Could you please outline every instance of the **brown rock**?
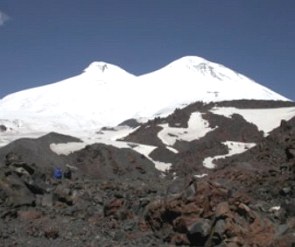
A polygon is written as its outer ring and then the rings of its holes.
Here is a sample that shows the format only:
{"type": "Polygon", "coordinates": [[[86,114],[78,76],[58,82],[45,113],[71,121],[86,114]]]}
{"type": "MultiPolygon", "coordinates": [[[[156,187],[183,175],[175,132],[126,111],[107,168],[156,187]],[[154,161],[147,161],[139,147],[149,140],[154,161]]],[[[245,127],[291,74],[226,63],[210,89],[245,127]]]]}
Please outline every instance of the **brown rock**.
{"type": "Polygon", "coordinates": [[[249,242],[254,244],[255,243],[259,243],[261,247],[262,246],[270,246],[273,241],[274,235],[275,235],[275,231],[274,227],[269,220],[265,219],[261,219],[260,217],[256,217],[253,223],[249,226],[249,230],[250,232],[248,236],[249,242]]]}
{"type": "Polygon", "coordinates": [[[8,176],[0,179],[0,190],[1,190],[5,193],[7,198],[6,201],[10,206],[16,207],[24,205],[29,205],[27,206],[33,205],[35,201],[35,197],[33,193],[29,190],[23,181],[15,174],[12,174],[8,176]]]}
{"type": "Polygon", "coordinates": [[[215,215],[215,216],[219,218],[220,217],[227,217],[231,216],[231,213],[230,208],[228,202],[224,201],[226,202],[222,202],[220,203],[216,206],[215,215]]]}
{"type": "Polygon", "coordinates": [[[194,235],[192,234],[197,234],[202,236],[203,237],[209,236],[211,228],[212,225],[210,220],[209,219],[205,219],[199,218],[190,225],[188,226],[188,230],[189,234],[194,235]]]}
{"type": "Polygon", "coordinates": [[[35,210],[27,210],[25,211],[21,210],[23,211],[18,211],[18,213],[17,213],[19,218],[23,220],[34,220],[42,217],[42,212],[35,210]]]}
{"type": "Polygon", "coordinates": [[[255,213],[246,205],[244,203],[240,203],[238,206],[237,212],[244,217],[250,222],[253,222],[256,217],[257,217],[255,213]]]}
{"type": "Polygon", "coordinates": [[[171,244],[178,245],[190,245],[190,241],[188,239],[186,234],[175,233],[171,238],[170,241],[171,244]]]}
{"type": "Polygon", "coordinates": [[[189,214],[200,215],[204,212],[204,208],[203,210],[202,205],[198,205],[194,202],[187,204],[182,207],[182,210],[179,210],[183,213],[181,214],[189,214]]]}
{"type": "Polygon", "coordinates": [[[105,205],[104,210],[104,215],[107,216],[114,215],[124,204],[124,200],[122,199],[116,199],[118,198],[114,199],[109,203],[105,205]]]}
{"type": "Polygon", "coordinates": [[[139,220],[138,225],[139,230],[143,232],[145,232],[149,230],[148,224],[143,220],[141,220],[143,219],[139,220]]]}
{"type": "Polygon", "coordinates": [[[240,242],[239,239],[236,237],[232,238],[229,242],[228,241],[226,246],[229,247],[238,247],[242,246],[241,240],[240,242]]]}
{"type": "Polygon", "coordinates": [[[173,227],[175,230],[176,231],[182,233],[187,233],[189,230],[190,226],[194,224],[198,219],[201,219],[197,216],[194,217],[190,216],[181,216],[177,218],[173,221],[173,227]]]}
{"type": "Polygon", "coordinates": [[[157,199],[148,204],[146,207],[145,219],[146,221],[150,226],[153,230],[159,230],[162,226],[163,222],[162,221],[162,215],[164,214],[165,210],[164,201],[160,199],[157,199]]]}
{"type": "Polygon", "coordinates": [[[96,214],[92,215],[92,216],[88,218],[88,223],[92,225],[99,225],[102,221],[103,216],[100,214],[96,214]]]}
{"type": "Polygon", "coordinates": [[[282,236],[275,240],[273,244],[272,243],[271,247],[289,247],[294,246],[295,240],[295,236],[292,234],[287,234],[283,236],[282,236]]]}
{"type": "Polygon", "coordinates": [[[295,217],[290,217],[289,219],[288,217],[287,223],[289,228],[294,229],[295,229],[295,217]]]}
{"type": "Polygon", "coordinates": [[[57,229],[53,227],[51,227],[44,230],[44,236],[49,239],[55,239],[59,237],[59,233],[57,229]]]}

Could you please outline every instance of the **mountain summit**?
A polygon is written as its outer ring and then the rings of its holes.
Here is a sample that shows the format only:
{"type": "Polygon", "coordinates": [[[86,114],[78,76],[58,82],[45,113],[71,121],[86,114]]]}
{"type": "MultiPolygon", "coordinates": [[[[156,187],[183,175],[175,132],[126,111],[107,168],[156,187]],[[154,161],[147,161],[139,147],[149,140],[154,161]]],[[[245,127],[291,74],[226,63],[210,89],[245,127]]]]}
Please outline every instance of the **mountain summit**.
{"type": "Polygon", "coordinates": [[[188,56],[179,59],[156,71],[140,76],[133,75],[118,66],[103,62],[93,62],[81,74],[65,80],[43,86],[25,90],[7,96],[0,101],[0,118],[20,123],[24,126],[40,131],[59,131],[73,129],[96,129],[103,126],[114,126],[127,119],[136,118],[152,118],[156,116],[164,116],[173,112],[175,108],[180,108],[193,102],[200,101],[204,102],[243,99],[278,100],[288,101],[288,99],[280,95],[244,76],[222,65],[211,62],[203,58],[192,56],[188,56]]]}
{"type": "Polygon", "coordinates": [[[104,79],[108,81],[108,82],[112,82],[126,80],[130,80],[135,77],[135,76],[131,74],[119,67],[115,65],[111,64],[101,61],[96,61],[91,63],[88,67],[84,69],[84,76],[89,76],[91,80],[92,79],[98,79],[96,80],[103,79],[104,79]]]}
{"type": "Polygon", "coordinates": [[[154,83],[154,86],[158,85],[162,90],[166,91],[176,99],[180,101],[189,103],[197,100],[206,102],[215,101],[247,99],[278,100],[288,101],[288,99],[259,84],[245,76],[234,71],[220,64],[215,63],[199,57],[191,56],[187,56],[182,58],[181,58],[154,72],[142,76],[141,79],[145,81],[148,84],[154,83]],[[164,89],[169,86],[169,90],[164,89]]]}
{"type": "Polygon", "coordinates": [[[196,57],[184,57],[154,72],[137,77],[116,66],[103,62],[94,62],[87,67],[82,74],[56,83],[12,94],[0,101],[0,240],[3,246],[13,246],[16,242],[26,242],[33,246],[52,246],[53,240],[60,246],[121,246],[222,246],[226,243],[237,247],[239,242],[246,246],[293,246],[295,239],[294,231],[295,185],[295,103],[253,81],[248,78],[221,65],[196,57]]]}
{"type": "Polygon", "coordinates": [[[242,75],[229,69],[224,66],[223,65],[211,62],[203,58],[198,57],[194,56],[187,56],[182,58],[181,58],[171,63],[167,66],[167,70],[169,68],[173,70],[177,69],[179,70],[182,68],[186,70],[191,72],[200,74],[207,77],[212,77],[217,79],[221,81],[242,79],[243,77],[242,75]]]}

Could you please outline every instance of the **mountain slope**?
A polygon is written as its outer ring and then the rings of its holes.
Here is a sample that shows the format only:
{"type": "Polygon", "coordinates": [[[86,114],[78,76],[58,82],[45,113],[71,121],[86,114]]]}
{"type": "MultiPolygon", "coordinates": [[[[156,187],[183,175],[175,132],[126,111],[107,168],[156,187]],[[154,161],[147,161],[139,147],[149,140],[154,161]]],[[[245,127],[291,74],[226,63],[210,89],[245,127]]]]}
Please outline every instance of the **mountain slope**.
{"type": "Polygon", "coordinates": [[[184,57],[154,72],[137,77],[116,66],[103,62],[94,62],[80,75],[58,82],[44,86],[26,90],[9,95],[0,101],[0,125],[10,125],[9,130],[30,133],[54,131],[67,134],[74,134],[73,132],[98,129],[103,126],[114,126],[130,118],[146,118],[150,119],[156,116],[165,116],[173,112],[175,108],[181,108],[195,101],[215,101],[239,99],[255,99],[288,101],[288,99],[223,66],[198,57],[184,57]]]}
{"type": "Polygon", "coordinates": [[[39,130],[46,129],[55,130],[56,128],[65,129],[69,128],[74,129],[85,127],[89,128],[116,123],[126,116],[131,116],[133,109],[129,107],[132,102],[125,100],[123,93],[126,88],[132,88],[134,76],[116,66],[101,62],[94,62],[80,75],[52,84],[22,91],[8,96],[0,101],[0,106],[1,116],[9,118],[13,117],[28,122],[33,119],[31,126],[37,125],[39,130]],[[121,106],[120,112],[116,111],[118,101],[121,102],[121,106]]]}
{"type": "MultiPolygon", "coordinates": [[[[265,138],[254,124],[246,121],[244,111],[249,108],[253,111],[262,112],[261,108],[270,109],[274,112],[284,110],[287,119],[295,115],[294,103],[274,101],[233,101],[205,104],[201,102],[177,110],[167,118],[157,118],[144,124],[133,137],[133,142],[112,142],[129,148],[117,148],[109,145],[99,144],[89,145],[69,155],[61,155],[55,151],[65,151],[65,145],[82,144],[78,139],[53,133],[37,139],[28,139],[18,140],[0,149],[0,211],[1,241],[6,246],[13,246],[17,242],[30,243],[31,246],[52,246],[52,242],[58,242],[59,246],[82,246],[86,244],[90,246],[122,246],[220,246],[224,243],[238,243],[249,246],[274,246],[278,247],[291,246],[295,243],[294,227],[295,203],[294,199],[295,125],[295,118],[281,122],[281,126],[265,138]],[[170,171],[160,175],[147,156],[138,154],[137,150],[154,151],[150,156],[169,159],[173,165],[170,171]],[[229,157],[225,160],[218,160],[215,169],[202,168],[202,159],[208,155],[221,158],[247,148],[251,148],[243,154],[229,157]],[[222,116],[220,111],[236,107],[238,113],[231,116],[222,116]],[[153,147],[136,143],[144,135],[150,138],[144,140],[159,146],[153,147]],[[65,172],[62,180],[53,176],[56,167],[62,168],[65,172]],[[239,140],[249,142],[258,141],[256,147],[243,146],[239,140]],[[200,133],[205,128],[213,131],[200,133]],[[170,137],[174,137],[175,142],[170,142],[170,137]]],[[[97,135],[105,136],[109,142],[123,129],[117,128],[103,128],[97,135]]]]}
{"type": "Polygon", "coordinates": [[[189,56],[175,61],[157,71],[141,76],[140,79],[145,82],[141,84],[146,85],[145,91],[152,95],[153,88],[157,88],[156,94],[156,98],[162,95],[167,102],[167,107],[177,104],[190,103],[197,101],[205,101],[203,102],[230,100],[243,99],[285,100],[289,100],[284,97],[274,92],[246,77],[219,64],[208,61],[202,58],[189,56]]]}

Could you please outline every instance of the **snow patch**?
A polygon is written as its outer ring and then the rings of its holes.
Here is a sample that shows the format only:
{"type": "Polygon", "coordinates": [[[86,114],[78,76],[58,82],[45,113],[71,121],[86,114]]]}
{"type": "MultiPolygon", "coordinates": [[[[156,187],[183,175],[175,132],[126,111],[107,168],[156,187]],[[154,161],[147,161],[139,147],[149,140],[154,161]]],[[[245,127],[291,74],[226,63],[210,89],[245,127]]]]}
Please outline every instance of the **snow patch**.
{"type": "Polygon", "coordinates": [[[171,168],[172,164],[170,163],[166,163],[158,161],[153,161],[155,165],[156,169],[158,169],[158,170],[163,172],[167,171],[171,168]]]}
{"type": "Polygon", "coordinates": [[[62,143],[56,144],[54,143],[50,144],[50,150],[59,155],[68,155],[76,151],[78,151],[84,148],[87,144],[88,143],[82,142],[71,142],[67,143],[62,143]]]}
{"type": "Polygon", "coordinates": [[[282,208],[279,206],[274,206],[270,208],[269,211],[270,212],[275,212],[280,210],[282,208]]]}
{"type": "Polygon", "coordinates": [[[197,174],[193,175],[195,178],[202,178],[208,175],[209,174],[197,174]]]}
{"type": "Polygon", "coordinates": [[[216,166],[213,161],[216,160],[224,158],[237,154],[242,153],[249,149],[253,147],[257,144],[253,143],[247,143],[239,142],[227,141],[222,143],[227,146],[229,150],[229,153],[224,155],[218,155],[213,157],[209,157],[205,158],[203,162],[203,166],[209,169],[213,169],[216,166]]]}
{"type": "Polygon", "coordinates": [[[240,109],[232,107],[216,107],[209,111],[213,112],[212,113],[225,116],[229,118],[234,114],[238,114],[242,116],[245,120],[256,125],[260,131],[264,131],[265,137],[272,130],[280,125],[281,120],[289,120],[295,116],[295,107],[288,107],[273,109],[240,109]]]}
{"type": "Polygon", "coordinates": [[[199,112],[195,112],[193,113],[192,113],[188,122],[188,128],[183,128],[171,127],[170,128],[168,124],[164,124],[158,125],[163,128],[162,130],[158,132],[158,138],[165,144],[169,146],[173,146],[177,140],[188,141],[192,141],[200,138],[204,136],[209,132],[213,130],[212,128],[208,127],[209,123],[205,120],[202,118],[202,114],[199,112]]]}
{"type": "Polygon", "coordinates": [[[128,135],[138,128],[131,128],[127,126],[119,126],[117,127],[111,128],[103,130],[104,129],[94,132],[78,132],[74,135],[84,142],[77,142],[61,143],[57,144],[53,143],[50,146],[51,150],[59,155],[63,154],[68,155],[73,152],[83,149],[86,145],[90,145],[96,143],[101,143],[114,146],[118,148],[130,148],[127,142],[118,141],[118,139],[122,138],[128,135]]]}
{"type": "Polygon", "coordinates": [[[158,161],[153,160],[150,156],[149,156],[152,151],[158,147],[154,146],[138,144],[133,149],[139,153],[143,154],[145,156],[155,164],[156,169],[160,170],[158,171],[166,172],[164,171],[169,170],[172,164],[170,163],[166,163],[158,161]]]}
{"type": "Polygon", "coordinates": [[[177,154],[178,152],[179,154],[178,150],[175,149],[169,146],[166,146],[166,148],[172,152],[177,154]]]}
{"type": "MultiPolygon", "coordinates": [[[[54,152],[59,155],[68,155],[76,151],[83,149],[86,145],[90,145],[96,143],[101,143],[119,148],[127,148],[132,149],[137,152],[143,155],[153,162],[157,170],[163,171],[163,172],[171,168],[171,163],[167,163],[156,161],[149,157],[149,156],[152,151],[157,148],[156,146],[146,145],[136,143],[119,141],[118,139],[122,138],[128,135],[137,129],[137,128],[132,129],[132,128],[124,126],[120,126],[118,127],[101,130],[95,133],[87,133],[82,136],[81,133],[77,136],[84,142],[78,142],[60,143],[56,144],[54,143],[50,144],[50,149],[54,152]]],[[[171,147],[171,150],[178,151],[172,148],[171,147]]]]}

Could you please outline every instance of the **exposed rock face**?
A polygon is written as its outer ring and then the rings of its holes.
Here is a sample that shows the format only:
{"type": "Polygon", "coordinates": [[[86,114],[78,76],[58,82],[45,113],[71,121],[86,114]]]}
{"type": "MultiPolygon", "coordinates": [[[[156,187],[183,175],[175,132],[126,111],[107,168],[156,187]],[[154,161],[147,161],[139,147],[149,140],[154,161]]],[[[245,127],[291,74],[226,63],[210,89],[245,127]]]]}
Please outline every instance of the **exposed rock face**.
{"type": "MultiPolygon", "coordinates": [[[[69,137],[53,134],[34,140],[20,140],[0,150],[0,246],[103,246],[219,246],[292,247],[295,243],[295,117],[289,121],[282,121],[281,125],[264,138],[257,128],[239,116],[229,120],[208,112],[205,104],[195,104],[187,107],[201,109],[210,124],[219,126],[214,135],[210,133],[198,141],[179,141],[172,147],[180,151],[176,153],[160,145],[150,156],[170,162],[174,165],[170,172],[160,173],[149,159],[130,149],[121,149],[102,144],[90,145],[67,156],[63,155],[59,156],[48,149],[49,143],[56,142],[78,141],[69,137]],[[257,145],[244,153],[216,161],[218,168],[211,170],[204,168],[200,162],[209,155],[226,154],[229,148],[220,142],[228,139],[237,140],[256,141],[257,145]],[[59,164],[64,173],[61,179],[55,178],[52,170],[59,164]],[[208,174],[200,179],[193,176],[195,171],[208,174]],[[234,126],[232,121],[238,121],[240,128],[234,126]]],[[[147,134],[136,133],[128,138],[138,138],[143,141],[148,137],[148,141],[156,145],[158,140],[154,139],[152,134],[157,132],[155,127],[164,120],[159,119],[149,123],[152,131],[147,134]]],[[[187,121],[182,120],[187,114],[181,111],[165,120],[175,127],[179,122],[184,126],[187,121]]]]}
{"type": "Polygon", "coordinates": [[[12,159],[1,165],[0,176],[0,238],[3,246],[11,246],[15,243],[21,243],[26,246],[52,246],[53,242],[59,246],[107,246],[122,245],[140,246],[150,243],[163,243],[157,239],[144,221],[143,213],[146,205],[158,194],[164,195],[161,184],[165,183],[157,174],[155,168],[153,174],[145,173],[153,181],[143,181],[138,177],[134,177],[131,172],[130,178],[124,177],[117,173],[112,176],[117,176],[115,181],[111,178],[101,178],[90,176],[86,173],[74,169],[72,179],[54,179],[51,173],[44,173],[36,166],[24,163],[20,166],[20,161],[14,163],[12,159]]]}
{"type": "Polygon", "coordinates": [[[56,143],[79,142],[80,140],[74,137],[68,136],[63,135],[55,133],[50,133],[37,139],[25,138],[17,140],[0,149],[0,162],[5,162],[6,157],[9,153],[13,153],[22,156],[22,161],[29,164],[33,163],[38,164],[39,168],[46,169],[51,169],[52,167],[59,166],[63,167],[67,162],[67,157],[59,155],[53,152],[50,148],[50,143],[56,143]]]}
{"type": "Polygon", "coordinates": [[[258,143],[263,139],[264,133],[257,128],[257,126],[249,122],[240,115],[235,113],[231,118],[215,114],[211,111],[215,107],[233,107],[241,109],[257,109],[262,108],[266,109],[270,108],[274,109],[282,107],[286,107],[295,106],[294,102],[246,100],[238,100],[236,101],[213,102],[207,104],[199,102],[189,105],[182,109],[176,109],[173,114],[164,119],[156,118],[141,126],[135,131],[123,139],[125,141],[155,146],[157,147],[149,156],[155,160],[168,163],[172,163],[172,167],[171,172],[175,172],[179,175],[203,172],[202,162],[206,157],[211,156],[223,155],[228,153],[228,148],[221,143],[228,141],[249,143],[258,143]],[[169,127],[178,128],[188,128],[188,123],[192,113],[196,111],[202,113],[202,118],[208,122],[209,126],[212,130],[202,137],[196,140],[190,141],[181,140],[180,138],[171,146],[179,152],[174,153],[167,149],[164,144],[160,139],[158,134],[162,129],[161,124],[168,124],[169,127]]]}
{"type": "Polygon", "coordinates": [[[146,176],[147,177],[154,176],[159,176],[160,173],[156,170],[154,164],[144,156],[139,154],[131,149],[120,149],[115,147],[109,146],[102,144],[93,144],[95,145],[90,145],[79,151],[72,154],[69,158],[74,165],[84,174],[90,177],[98,179],[105,179],[107,178],[114,179],[118,177],[126,177],[136,179],[140,179],[144,180],[146,176]]]}
{"type": "Polygon", "coordinates": [[[0,132],[3,132],[7,131],[7,127],[4,125],[0,125],[0,132]]]}
{"type": "Polygon", "coordinates": [[[274,235],[276,231],[275,226],[269,219],[256,212],[249,207],[251,200],[249,195],[239,192],[234,193],[229,189],[219,184],[206,181],[199,181],[194,186],[196,189],[194,195],[187,197],[184,193],[177,197],[168,197],[160,201],[153,202],[147,206],[147,210],[146,219],[154,231],[159,231],[163,232],[164,240],[176,245],[205,246],[215,246],[227,243],[246,246],[254,246],[256,243],[259,246],[270,246],[274,240],[274,235]]]}
{"type": "MultiPolygon", "coordinates": [[[[271,210],[272,203],[262,198],[258,201],[246,187],[232,187],[231,181],[212,181],[213,176],[200,179],[188,178],[180,178],[172,182],[165,179],[150,176],[150,181],[143,182],[139,180],[117,178],[116,180],[90,179],[84,176],[76,176],[73,180],[66,179],[56,180],[47,174],[38,173],[38,169],[34,169],[34,174],[16,172],[10,165],[1,168],[1,181],[0,185],[1,197],[0,210],[1,240],[6,246],[10,246],[16,241],[33,246],[51,246],[53,241],[60,246],[80,246],[84,244],[90,246],[114,246],[118,245],[139,246],[172,246],[176,245],[193,246],[291,246],[294,241],[294,224],[295,220],[292,203],[279,210],[271,210]]],[[[237,179],[244,177],[248,179],[254,174],[248,174],[241,171],[237,179]]]]}

